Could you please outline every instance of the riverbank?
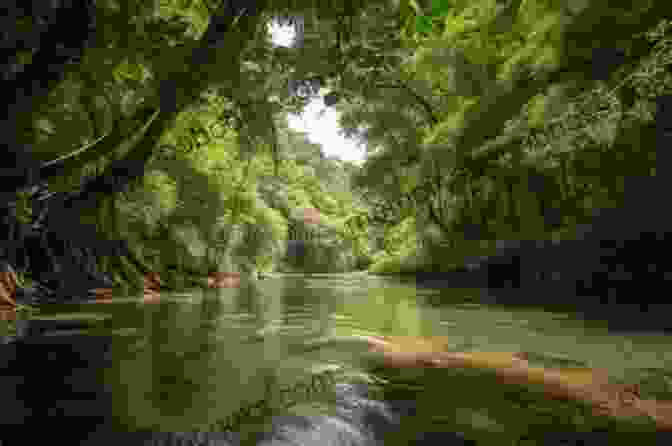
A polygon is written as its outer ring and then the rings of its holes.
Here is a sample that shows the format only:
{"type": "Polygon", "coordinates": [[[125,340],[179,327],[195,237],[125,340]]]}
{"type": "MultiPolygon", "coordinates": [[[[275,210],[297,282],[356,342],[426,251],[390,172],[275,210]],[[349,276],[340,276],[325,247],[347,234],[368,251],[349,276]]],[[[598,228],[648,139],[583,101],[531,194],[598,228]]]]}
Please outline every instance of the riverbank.
{"type": "Polygon", "coordinates": [[[666,254],[669,237],[665,218],[639,206],[635,208],[605,210],[595,217],[590,225],[577,226],[572,237],[554,238],[550,237],[544,240],[513,240],[498,242],[496,249],[486,255],[465,256],[461,265],[447,262],[447,267],[441,268],[441,254],[436,254],[430,267],[420,265],[416,268],[377,270],[377,275],[397,275],[403,278],[413,277],[417,286],[434,288],[457,287],[486,288],[490,290],[487,302],[508,305],[516,304],[570,308],[588,318],[608,320],[613,328],[642,330],[653,329],[671,331],[672,323],[668,315],[672,309],[663,293],[672,274],[672,268],[666,254]]]}

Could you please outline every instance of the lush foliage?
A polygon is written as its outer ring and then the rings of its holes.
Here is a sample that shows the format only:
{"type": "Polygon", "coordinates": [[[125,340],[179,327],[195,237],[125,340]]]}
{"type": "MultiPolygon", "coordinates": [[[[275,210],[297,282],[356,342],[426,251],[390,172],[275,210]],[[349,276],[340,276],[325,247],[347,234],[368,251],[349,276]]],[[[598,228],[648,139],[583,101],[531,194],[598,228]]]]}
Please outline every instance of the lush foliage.
{"type": "MultiPolygon", "coordinates": [[[[352,199],[340,163],[317,155],[320,149],[300,135],[291,135],[283,124],[286,112],[299,111],[318,89],[348,83],[347,73],[363,65],[350,59],[351,51],[364,50],[368,35],[375,35],[395,18],[394,11],[385,11],[384,2],[357,2],[326,9],[311,2],[258,2],[253,9],[223,2],[195,1],[143,2],[128,0],[117,2],[95,1],[79,12],[89,21],[81,23],[83,39],[70,41],[78,51],[63,55],[60,70],[45,55],[51,43],[37,38],[43,26],[60,24],[68,7],[54,4],[40,12],[29,8],[6,23],[8,31],[3,38],[10,56],[3,67],[8,89],[21,103],[7,114],[14,117],[11,150],[32,169],[35,163],[52,191],[70,192],[69,211],[104,237],[129,239],[136,253],[162,271],[175,265],[178,270],[215,268],[234,253],[246,262],[272,268],[271,252],[277,249],[293,220],[291,209],[315,206],[324,216],[325,246],[338,241],[338,252],[345,250],[342,220],[348,216],[352,199]],[[288,48],[271,45],[266,25],[276,20],[292,22],[299,32],[294,46],[288,48]],[[40,62],[53,74],[33,96],[19,97],[24,83],[30,84],[39,74],[40,62]],[[259,188],[277,181],[281,186],[275,191],[279,204],[265,203],[259,188]],[[235,241],[250,248],[232,250],[235,241]],[[381,16],[381,22],[361,19],[381,16]],[[208,252],[204,260],[198,244],[208,252]]],[[[139,273],[124,259],[102,258],[99,265],[119,282],[139,280],[139,273]]],[[[17,207],[24,212],[31,208],[29,203],[17,207]]]]}
{"type": "MultiPolygon", "coordinates": [[[[262,1],[244,12],[205,2],[96,2],[85,13],[93,20],[79,54],[64,59],[62,77],[50,79],[45,94],[26,97],[22,107],[13,109],[16,148],[27,146],[52,188],[76,193],[72,209],[104,235],[129,239],[140,255],[164,269],[203,271],[230,262],[270,269],[283,257],[283,240],[319,241],[324,251],[308,249],[326,265],[338,258],[339,270],[369,263],[371,256],[452,257],[446,264],[460,263],[461,253],[491,246],[491,241],[503,238],[541,238],[570,229],[601,209],[624,201],[625,177],[650,176],[655,169],[652,123],[655,99],[669,92],[669,39],[666,27],[664,1],[637,4],[596,0],[566,4],[539,0],[424,2],[352,2],[324,7],[311,2],[262,1]],[[368,144],[370,156],[361,170],[322,156],[320,148],[286,128],[286,113],[299,110],[321,91],[326,104],[341,110],[344,133],[368,144]],[[291,47],[274,46],[265,27],[277,20],[294,25],[298,35],[291,47]],[[302,221],[294,211],[316,207],[324,217],[316,228],[302,221]],[[351,183],[358,188],[357,197],[350,192],[351,183]]],[[[35,74],[44,41],[17,45],[4,70],[7,80],[35,74]]],[[[41,18],[29,14],[8,24],[7,39],[17,42],[22,34],[37,34],[41,18]]],[[[104,270],[127,270],[123,261],[100,259],[104,270]]],[[[24,202],[22,218],[31,219],[24,202]]],[[[138,276],[130,269],[121,276],[138,276]]]]}
{"type": "MultiPolygon", "coordinates": [[[[533,1],[500,3],[486,0],[477,2],[450,2],[450,7],[425,8],[411,1],[405,12],[403,40],[406,55],[398,69],[389,68],[377,78],[378,89],[367,97],[367,101],[342,106],[345,129],[365,140],[371,153],[355,180],[380,225],[396,228],[411,215],[415,215],[419,243],[414,252],[396,256],[426,255],[424,270],[440,259],[446,269],[464,262],[465,257],[491,252],[497,239],[545,238],[570,232],[574,224],[587,222],[601,209],[622,206],[629,178],[654,176],[656,153],[654,123],[656,98],[670,93],[670,61],[669,22],[653,16],[657,3],[635,7],[595,1],[574,5],[533,1]],[[623,14],[610,29],[597,25],[597,17],[614,17],[623,14]],[[604,33],[613,36],[610,44],[604,33]]],[[[388,231],[387,240],[394,245],[396,231],[388,231]]],[[[377,264],[375,271],[397,270],[377,264]]]]}

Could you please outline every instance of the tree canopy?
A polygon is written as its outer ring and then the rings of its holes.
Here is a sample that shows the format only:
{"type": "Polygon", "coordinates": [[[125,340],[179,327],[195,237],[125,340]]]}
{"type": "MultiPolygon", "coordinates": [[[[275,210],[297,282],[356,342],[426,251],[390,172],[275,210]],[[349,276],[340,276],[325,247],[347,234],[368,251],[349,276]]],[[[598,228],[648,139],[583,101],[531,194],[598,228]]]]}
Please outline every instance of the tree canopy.
{"type": "MultiPolygon", "coordinates": [[[[393,256],[403,239],[411,251],[447,246],[452,252],[502,238],[544,237],[567,230],[591,217],[599,209],[616,206],[624,200],[626,178],[652,176],[656,155],[652,125],[657,100],[669,91],[669,56],[668,9],[663,1],[633,3],[596,0],[563,3],[540,0],[418,2],[409,0],[332,2],[255,0],[136,1],[66,0],[52,3],[15,2],[4,16],[2,87],[7,96],[4,152],[15,166],[6,170],[5,190],[14,201],[39,182],[68,195],[58,211],[93,225],[101,236],[131,238],[140,247],[142,237],[187,240],[164,230],[179,223],[193,225],[206,246],[231,242],[236,224],[246,226],[241,237],[248,242],[264,224],[271,240],[307,233],[295,225],[292,209],[315,208],[328,217],[320,224],[330,240],[347,240],[362,257],[379,248],[380,233],[387,234],[384,251],[393,256]],[[361,169],[325,157],[321,148],[287,126],[287,113],[297,112],[316,96],[341,113],[344,134],[367,144],[369,155],[361,169]],[[297,31],[293,44],[284,48],[270,42],[269,23],[289,24],[297,31]]],[[[20,211],[29,214],[29,199],[20,211]]],[[[256,251],[270,252],[261,243],[256,251]]]]}

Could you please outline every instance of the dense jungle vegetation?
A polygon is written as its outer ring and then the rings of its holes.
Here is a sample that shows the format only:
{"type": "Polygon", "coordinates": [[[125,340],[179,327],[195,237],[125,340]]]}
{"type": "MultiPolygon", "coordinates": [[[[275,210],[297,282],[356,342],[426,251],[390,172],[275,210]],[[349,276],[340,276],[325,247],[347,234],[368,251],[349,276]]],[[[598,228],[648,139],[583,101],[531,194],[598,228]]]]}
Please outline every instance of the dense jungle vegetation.
{"type": "Polygon", "coordinates": [[[663,147],[671,82],[670,20],[666,0],[631,2],[608,0],[349,1],[333,2],[266,0],[65,0],[53,2],[10,2],[3,6],[2,69],[6,119],[4,129],[2,258],[18,272],[23,285],[38,284],[45,294],[75,295],[74,283],[85,276],[98,285],[101,274],[117,287],[141,287],[143,273],[158,270],[170,288],[188,287],[210,271],[284,271],[337,272],[368,269],[374,273],[449,271],[496,252],[505,240],[569,239],[605,209],[617,209],[649,198],[666,185],[656,173],[658,147],[663,147]],[[343,131],[367,146],[368,157],[362,166],[326,157],[321,148],[287,126],[287,115],[299,111],[316,95],[340,112],[343,131]],[[290,48],[272,44],[267,25],[274,22],[295,27],[296,37],[290,48]],[[319,222],[304,218],[305,209],[319,210],[319,222]]]}

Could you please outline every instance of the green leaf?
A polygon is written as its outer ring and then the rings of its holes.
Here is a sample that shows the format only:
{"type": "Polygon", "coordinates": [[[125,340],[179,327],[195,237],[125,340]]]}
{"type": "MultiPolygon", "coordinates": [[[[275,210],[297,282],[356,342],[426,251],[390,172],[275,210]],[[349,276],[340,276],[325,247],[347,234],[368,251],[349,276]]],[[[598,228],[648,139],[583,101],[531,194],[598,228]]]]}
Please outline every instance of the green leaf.
{"type": "Polygon", "coordinates": [[[431,7],[430,17],[441,17],[447,14],[450,10],[452,6],[450,0],[434,0],[431,7]]]}
{"type": "Polygon", "coordinates": [[[425,33],[429,34],[431,32],[432,28],[432,21],[430,17],[426,16],[417,16],[416,19],[416,31],[420,33],[425,33]]]}

